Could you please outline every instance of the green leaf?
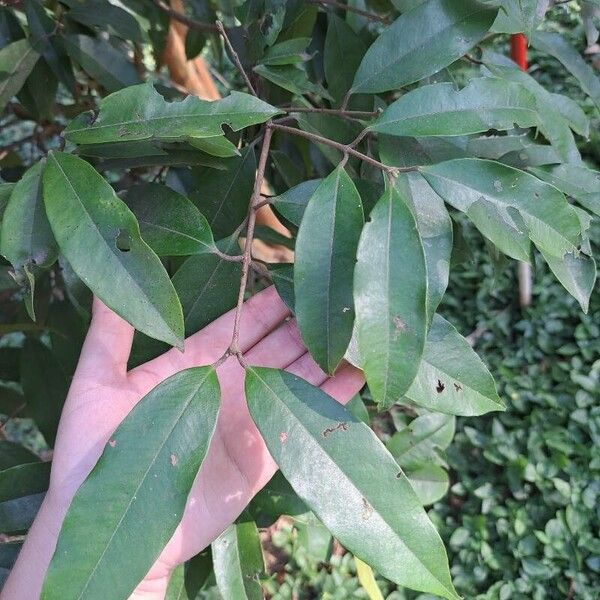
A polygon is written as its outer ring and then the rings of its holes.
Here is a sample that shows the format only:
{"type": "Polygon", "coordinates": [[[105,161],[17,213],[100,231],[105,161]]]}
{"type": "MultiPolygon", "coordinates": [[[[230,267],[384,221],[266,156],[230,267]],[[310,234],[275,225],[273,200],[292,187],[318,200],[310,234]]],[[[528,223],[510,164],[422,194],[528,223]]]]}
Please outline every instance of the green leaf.
{"type": "Polygon", "coordinates": [[[23,464],[40,461],[39,457],[21,445],[5,440],[0,440],[0,470],[4,471],[4,470],[23,464]]]}
{"type": "Polygon", "coordinates": [[[164,185],[153,183],[146,183],[141,185],[133,186],[128,189],[125,198],[125,202],[135,215],[139,223],[142,239],[160,256],[173,256],[199,254],[215,252],[216,248],[210,227],[206,219],[189,199],[164,185]]]}
{"type": "Polygon", "coordinates": [[[33,69],[40,55],[30,44],[25,38],[11,43],[0,50],[0,113],[4,109],[13,96],[19,92],[33,69]]]}
{"type": "Polygon", "coordinates": [[[264,574],[265,568],[260,539],[257,527],[253,520],[244,515],[228,528],[212,543],[213,566],[218,588],[223,600],[261,600],[264,598],[259,578],[264,574]]]}
{"type": "Polygon", "coordinates": [[[406,394],[411,401],[430,410],[456,415],[474,416],[497,410],[504,410],[504,406],[498,396],[493,378],[484,364],[469,344],[448,321],[439,315],[435,315],[428,335],[423,358],[416,377],[406,394]]]}
{"type": "Polygon", "coordinates": [[[62,409],[69,389],[70,381],[57,359],[56,354],[35,338],[28,338],[24,345],[21,356],[21,383],[27,404],[27,414],[33,418],[49,446],[54,446],[55,438],[62,409]]]}
{"type": "Polygon", "coordinates": [[[305,50],[310,43],[312,38],[303,37],[284,41],[276,44],[267,49],[260,61],[262,64],[270,66],[277,66],[293,64],[298,64],[306,61],[309,57],[305,50]]]}
{"type": "Polygon", "coordinates": [[[38,461],[13,466],[6,469],[0,470],[0,503],[17,498],[18,498],[47,491],[49,483],[51,463],[38,461]]]}
{"type": "Polygon", "coordinates": [[[1,254],[9,260],[17,272],[21,272],[25,265],[31,268],[35,266],[42,267],[47,267],[55,262],[58,254],[58,249],[46,215],[42,197],[42,176],[46,161],[42,159],[27,170],[21,179],[14,188],[11,195],[3,217],[0,250],[1,254]]]}
{"type": "Polygon", "coordinates": [[[358,67],[367,49],[366,45],[359,35],[342,19],[331,11],[328,15],[328,26],[325,41],[323,63],[324,71],[328,86],[328,90],[338,104],[340,103],[351,86],[358,67]]]}
{"type": "Polygon", "coordinates": [[[222,135],[207,138],[197,139],[193,139],[189,141],[192,146],[212,155],[225,158],[239,155],[240,153],[235,145],[224,136],[222,135]]]}
{"type": "Polygon", "coordinates": [[[449,486],[449,479],[448,474],[441,466],[430,463],[423,465],[411,470],[407,470],[406,474],[414,490],[420,499],[423,505],[429,505],[434,503],[441,499],[447,493],[449,486]]]}
{"type": "Polygon", "coordinates": [[[564,193],[572,197],[582,206],[600,217],[600,171],[593,170],[583,166],[569,165],[562,165],[557,165],[547,169],[537,168],[531,168],[528,170],[541,179],[556,187],[564,193]]]}
{"type": "Polygon", "coordinates": [[[280,471],[277,471],[268,483],[253,499],[249,505],[248,510],[256,522],[259,527],[270,527],[282,515],[294,517],[305,513],[309,510],[298,496],[280,471]]]}
{"type": "Polygon", "coordinates": [[[114,92],[128,86],[133,86],[141,81],[134,66],[127,58],[125,54],[103,39],[82,35],[71,34],[65,37],[66,50],[71,58],[94,80],[109,92],[114,92]]]}
{"type": "Polygon", "coordinates": [[[332,99],[327,92],[320,84],[311,82],[305,69],[298,65],[266,66],[268,65],[260,64],[254,67],[253,71],[265,79],[278,86],[294,94],[299,95],[310,93],[329,99],[332,99]]]}
{"type": "Polygon", "coordinates": [[[377,93],[399,88],[422,79],[437,72],[462,56],[484,38],[496,16],[498,10],[475,0],[427,0],[410,11],[403,14],[384,30],[367,51],[358,69],[351,89],[351,93],[377,93]]]}
{"type": "Polygon", "coordinates": [[[256,160],[253,148],[248,147],[242,151],[241,156],[232,158],[224,161],[227,171],[219,172],[209,168],[197,168],[192,170],[193,176],[193,191],[188,195],[206,218],[217,240],[229,235],[244,221],[248,211],[248,205],[254,184],[256,168],[256,160]]]}
{"type": "Polygon", "coordinates": [[[137,404],[113,434],[97,464],[75,495],[62,526],[53,558],[48,569],[41,596],[43,600],[74,598],[99,599],[128,597],[155,561],[180,522],[192,484],[205,457],[215,427],[220,398],[219,384],[214,370],[209,367],[196,367],[179,372],[158,385],[137,404]],[[98,497],[110,497],[110,501],[98,511],[98,497]],[[81,541],[85,539],[85,552],[81,552],[81,541]]]}
{"type": "Polygon", "coordinates": [[[189,560],[175,568],[172,573],[166,593],[165,600],[196,600],[201,589],[207,582],[213,571],[211,553],[209,548],[189,560]]]}
{"type": "Polygon", "coordinates": [[[183,346],[183,318],[180,304],[174,289],[160,260],[140,237],[139,227],[134,215],[116,195],[108,183],[86,162],[75,156],[62,153],[50,153],[44,176],[44,199],[49,221],[61,250],[77,274],[104,303],[142,332],[176,346],[183,346]]]}
{"type": "Polygon", "coordinates": [[[486,131],[490,129],[503,130],[513,129],[516,125],[524,128],[538,125],[537,105],[534,96],[520,84],[505,81],[499,78],[474,78],[461,91],[456,91],[452,83],[439,83],[421,87],[409,92],[390,105],[368,129],[376,132],[399,136],[447,136],[464,135],[486,131]]]}
{"type": "Polygon", "coordinates": [[[72,121],[65,130],[65,137],[76,144],[93,144],[139,140],[182,141],[215,137],[224,134],[221,126],[225,124],[235,131],[264,122],[281,111],[248,94],[235,92],[223,99],[211,102],[201,100],[191,95],[180,101],[167,102],[156,90],[151,83],[127,88],[106,97],[99,104],[99,113],[97,117],[91,112],[84,113],[72,121]]]}
{"type": "Polygon", "coordinates": [[[398,190],[390,186],[375,206],[361,236],[354,280],[354,292],[359,355],[371,393],[382,409],[388,408],[400,399],[409,387],[417,373],[425,342],[427,323],[426,303],[427,299],[427,273],[424,252],[413,214],[398,190]]]}
{"type": "Polygon", "coordinates": [[[600,109],[600,79],[593,69],[567,41],[561,34],[552,32],[538,31],[532,36],[531,43],[536,49],[549,54],[561,62],[564,67],[577,79],[585,93],[588,94],[598,108],[600,109]]]}
{"type": "Polygon", "coordinates": [[[303,341],[315,360],[326,372],[333,373],[344,355],[352,334],[354,318],[354,304],[352,296],[352,280],[357,246],[364,221],[361,200],[354,184],[343,168],[339,166],[319,185],[307,205],[298,233],[295,249],[294,279],[296,316],[303,341]]]}
{"type": "Polygon", "coordinates": [[[9,534],[16,534],[24,532],[31,526],[41,506],[45,493],[32,494],[6,501],[0,503],[0,533],[9,534]]]}
{"type": "Polygon", "coordinates": [[[543,20],[544,16],[549,4],[548,0],[501,0],[501,4],[502,10],[499,11],[498,16],[492,28],[492,32],[503,33],[524,33],[527,37],[531,36],[533,32],[543,20]]]}
{"type": "Polygon", "coordinates": [[[368,426],[356,419],[338,403],[319,389],[289,373],[273,369],[253,367],[246,371],[246,395],[251,414],[272,456],[296,492],[344,547],[393,582],[416,590],[438,594],[449,599],[458,599],[451,582],[447,559],[442,542],[405,475],[368,426]]]}
{"type": "Polygon", "coordinates": [[[438,451],[447,449],[454,437],[456,420],[454,416],[437,413],[429,413],[420,416],[413,420],[408,426],[396,432],[388,442],[387,447],[395,459],[402,467],[412,471],[425,463],[440,461],[438,451]]]}
{"type": "Polygon", "coordinates": [[[491,161],[475,159],[459,159],[420,168],[421,172],[436,192],[457,210],[467,213],[491,240],[510,255],[517,255],[518,242],[510,245],[504,242],[510,228],[520,233],[521,219],[526,233],[539,249],[559,258],[576,249],[581,233],[581,229],[576,212],[557,189],[522,171],[491,161]],[[489,227],[485,226],[486,222],[483,218],[494,215],[495,219],[489,227]]]}
{"type": "Polygon", "coordinates": [[[307,205],[309,201],[322,181],[322,179],[314,179],[305,181],[287,190],[281,194],[272,198],[270,201],[273,209],[287,221],[296,227],[299,227],[307,205]]]}
{"type": "Polygon", "coordinates": [[[36,63],[31,73],[17,96],[19,100],[37,121],[51,121],[53,118],[54,107],[58,85],[58,81],[53,72],[44,58],[40,58],[36,63]]]}
{"type": "Polygon", "coordinates": [[[269,273],[279,295],[291,312],[294,312],[295,308],[294,279],[294,267],[293,263],[273,263],[268,265],[269,273]]]}

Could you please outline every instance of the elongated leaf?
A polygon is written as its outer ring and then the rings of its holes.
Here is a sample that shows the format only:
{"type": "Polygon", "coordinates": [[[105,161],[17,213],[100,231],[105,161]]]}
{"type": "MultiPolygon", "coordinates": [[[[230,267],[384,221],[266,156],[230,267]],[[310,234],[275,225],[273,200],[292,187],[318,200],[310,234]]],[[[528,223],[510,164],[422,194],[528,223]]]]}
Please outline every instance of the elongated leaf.
{"type": "Polygon", "coordinates": [[[17,94],[32,71],[40,55],[30,44],[27,39],[21,39],[6,46],[0,50],[0,112],[3,111],[6,105],[13,96],[17,94]]]}
{"type": "Polygon", "coordinates": [[[440,83],[421,87],[409,92],[390,105],[368,129],[389,135],[406,136],[442,136],[463,135],[482,132],[492,129],[501,130],[513,129],[516,125],[522,128],[536,126],[539,122],[535,97],[520,84],[505,81],[499,78],[488,77],[471,80],[467,86],[458,92],[451,83],[440,83]]]}
{"type": "Polygon", "coordinates": [[[367,51],[358,69],[351,89],[352,93],[378,93],[401,87],[433,74],[460,58],[483,38],[491,26],[498,10],[475,0],[427,0],[399,17],[393,24],[387,27],[367,51]]]}
{"type": "Polygon", "coordinates": [[[354,304],[352,296],[352,280],[357,246],[364,220],[360,197],[353,182],[342,167],[337,167],[318,187],[307,205],[297,236],[294,272],[295,304],[296,315],[303,341],[319,365],[327,372],[333,373],[344,354],[351,338],[354,318],[354,304]]]}
{"type": "Polygon", "coordinates": [[[558,165],[548,169],[534,168],[528,169],[541,179],[553,185],[566,194],[572,197],[585,208],[600,216],[600,171],[592,170],[582,166],[568,165],[558,165]]]}
{"type": "Polygon", "coordinates": [[[38,461],[14,466],[0,471],[0,503],[25,496],[44,492],[48,489],[51,463],[38,461]]]}
{"type": "Polygon", "coordinates": [[[440,462],[438,451],[446,449],[450,444],[454,436],[456,420],[454,416],[437,413],[429,413],[420,416],[413,420],[408,426],[396,432],[388,442],[387,447],[397,462],[404,468],[408,470],[414,470],[425,464],[432,462],[440,462]]]}
{"type": "Polygon", "coordinates": [[[189,491],[206,454],[215,427],[220,397],[219,384],[214,370],[209,367],[196,367],[179,372],[158,385],[138,403],[113,434],[97,464],[76,494],[63,523],[56,550],[47,573],[41,596],[45,600],[71,598],[102,599],[127,597],[146,574],[170,538],[181,519],[189,491]],[[98,511],[98,497],[111,497],[98,511]],[[81,552],[81,540],[85,540],[85,552],[81,552]]]}
{"type": "Polygon", "coordinates": [[[423,358],[416,377],[405,395],[413,402],[430,410],[456,415],[473,416],[496,410],[505,410],[497,393],[493,378],[481,360],[468,343],[449,322],[439,315],[435,315],[428,335],[423,358]]]}
{"type": "Polygon", "coordinates": [[[11,195],[3,217],[0,251],[11,263],[17,272],[22,270],[25,265],[31,268],[35,266],[46,267],[55,262],[58,254],[58,249],[47,218],[42,197],[42,176],[46,160],[41,160],[26,171],[22,178],[16,185],[11,195]]]}
{"type": "Polygon", "coordinates": [[[424,348],[427,324],[426,304],[427,300],[427,272],[423,248],[413,215],[404,200],[395,188],[389,187],[371,212],[370,221],[365,225],[360,241],[354,281],[354,292],[359,355],[372,395],[384,410],[399,400],[409,387],[416,375],[424,348]]]}
{"type": "Polygon", "coordinates": [[[263,64],[272,66],[277,65],[299,64],[306,61],[309,57],[306,51],[307,46],[311,43],[311,38],[304,37],[287,40],[270,47],[266,51],[260,62],[263,64]]]}
{"type": "Polygon", "coordinates": [[[66,49],[69,55],[87,74],[101,85],[109,92],[114,92],[128,86],[133,86],[139,83],[140,78],[133,64],[129,61],[124,53],[120,51],[103,39],[82,35],[73,35],[65,36],[66,49]]]}
{"type": "Polygon", "coordinates": [[[487,230],[488,234],[499,232],[491,239],[495,243],[499,242],[509,224],[516,223],[509,209],[516,209],[526,228],[529,237],[539,249],[560,258],[567,252],[573,252],[579,242],[581,230],[577,214],[558,190],[527,173],[492,161],[473,159],[459,159],[421,168],[421,172],[436,192],[455,208],[468,214],[474,204],[478,202],[492,207],[500,217],[495,221],[496,229],[487,230]],[[502,229],[503,222],[508,225],[502,229]]]}
{"type": "Polygon", "coordinates": [[[251,415],[263,437],[271,454],[294,489],[344,547],[392,581],[417,590],[437,594],[450,599],[458,599],[451,582],[446,555],[441,541],[405,475],[368,426],[356,419],[345,409],[322,391],[290,373],[267,368],[249,368],[246,375],[246,394],[251,415]]]}
{"type": "Polygon", "coordinates": [[[599,109],[600,107],[600,78],[578,53],[561,34],[552,32],[538,31],[532,37],[532,43],[535,48],[551,55],[561,62],[579,82],[582,88],[590,97],[599,109]]]}
{"type": "Polygon", "coordinates": [[[108,183],[86,162],[72,155],[51,152],[44,176],[44,199],[49,221],[61,250],[77,274],[102,301],[143,333],[181,347],[183,339],[183,318],[180,303],[166,272],[159,259],[141,238],[138,224],[133,214],[116,195],[108,183]]]}
{"type": "Polygon", "coordinates": [[[227,528],[212,545],[214,572],[220,594],[224,600],[262,600],[264,596],[259,580],[265,569],[260,540],[256,524],[244,514],[238,521],[227,528]]]}
{"type": "Polygon", "coordinates": [[[329,91],[338,104],[351,87],[357,69],[360,64],[367,49],[366,45],[359,35],[342,19],[332,12],[328,16],[328,24],[324,49],[324,69],[329,91]]]}
{"type": "Polygon", "coordinates": [[[128,188],[125,200],[139,222],[142,238],[159,256],[172,255],[170,256],[210,253],[216,251],[213,235],[207,220],[190,200],[165,185],[147,183],[128,188]]]}
{"type": "Polygon", "coordinates": [[[268,483],[253,499],[247,509],[259,527],[270,527],[281,515],[285,515],[293,517],[307,513],[309,509],[301,500],[280,471],[277,471],[268,483]]]}
{"type": "Polygon", "coordinates": [[[0,503],[0,533],[15,534],[25,532],[32,524],[39,510],[45,495],[43,491],[42,493],[32,494],[9,500],[0,503]]]}
{"type": "Polygon", "coordinates": [[[72,121],[65,130],[65,137],[77,144],[93,144],[142,140],[181,141],[215,137],[223,134],[222,125],[226,124],[235,131],[256,124],[264,122],[278,113],[277,109],[254,97],[243,93],[235,92],[223,99],[213,102],[203,101],[191,95],[180,101],[167,102],[150,83],[133,86],[110,95],[100,102],[98,118],[91,112],[84,113],[72,121]]]}
{"type": "Polygon", "coordinates": [[[545,13],[549,5],[549,0],[501,0],[501,9],[492,29],[493,32],[502,33],[524,33],[528,38],[532,34],[536,27],[543,21],[545,13]]]}
{"type": "Polygon", "coordinates": [[[435,464],[429,463],[416,468],[412,470],[407,470],[406,473],[414,490],[419,497],[423,505],[428,505],[438,501],[447,493],[449,486],[449,480],[448,473],[440,466],[435,464]]]}
{"type": "Polygon", "coordinates": [[[367,593],[370,600],[384,600],[382,593],[377,584],[374,573],[370,566],[365,563],[358,558],[354,556],[358,580],[362,587],[367,593]]]}
{"type": "Polygon", "coordinates": [[[311,82],[305,69],[298,65],[267,66],[259,63],[252,71],[274,84],[294,94],[299,95],[310,93],[318,95],[328,99],[332,99],[327,92],[320,84],[311,82]]]}
{"type": "Polygon", "coordinates": [[[242,151],[241,156],[232,158],[224,161],[227,171],[219,172],[211,168],[199,168],[193,169],[193,184],[189,196],[208,221],[217,239],[230,235],[242,222],[247,214],[249,201],[252,191],[256,169],[255,153],[252,147],[248,147],[242,151]]]}
{"type": "Polygon", "coordinates": [[[172,573],[166,594],[165,600],[196,600],[201,588],[207,583],[213,571],[211,553],[209,548],[198,554],[188,561],[178,566],[172,573]]]}
{"type": "Polygon", "coordinates": [[[322,181],[321,179],[306,180],[271,199],[273,209],[287,221],[296,227],[299,227],[307,205],[309,201],[322,181]]]}
{"type": "Polygon", "coordinates": [[[294,267],[293,263],[274,263],[268,265],[269,273],[279,295],[291,312],[295,312],[294,274],[294,267]]]}

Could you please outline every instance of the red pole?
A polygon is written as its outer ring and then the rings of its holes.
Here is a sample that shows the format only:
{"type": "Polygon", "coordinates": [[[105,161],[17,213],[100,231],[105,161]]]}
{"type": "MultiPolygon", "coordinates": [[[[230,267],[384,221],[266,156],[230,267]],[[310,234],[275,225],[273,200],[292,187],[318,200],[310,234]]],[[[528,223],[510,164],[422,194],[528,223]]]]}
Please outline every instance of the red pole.
{"type": "MultiPolygon", "coordinates": [[[[519,291],[519,298],[521,307],[527,307],[531,302],[531,289],[532,281],[531,268],[528,263],[519,262],[518,267],[519,291]]],[[[510,41],[511,49],[511,58],[523,71],[527,71],[528,66],[527,61],[527,38],[521,33],[511,35],[510,41]]]]}

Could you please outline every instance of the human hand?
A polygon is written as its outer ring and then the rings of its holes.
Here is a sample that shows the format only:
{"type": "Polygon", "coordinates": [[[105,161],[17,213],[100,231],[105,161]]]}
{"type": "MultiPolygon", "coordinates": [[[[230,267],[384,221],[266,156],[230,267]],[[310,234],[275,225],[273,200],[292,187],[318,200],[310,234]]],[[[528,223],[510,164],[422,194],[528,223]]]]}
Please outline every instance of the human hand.
{"type": "MultiPolygon", "coordinates": [[[[161,356],[127,372],[127,363],[133,338],[134,329],[95,298],[92,320],[62,414],[55,445],[50,488],[43,506],[1,596],[8,599],[34,598],[39,595],[44,575],[52,555],[63,518],[75,493],[94,466],[113,432],[140,399],[166,378],[181,370],[194,366],[212,364],[222,356],[230,344],[235,311],[229,312],[186,340],[184,354],[173,348],[161,356]],[[29,555],[35,558],[38,567],[32,577],[30,561],[26,575],[23,565],[29,555]]],[[[172,569],[205,548],[230,524],[236,519],[256,493],[265,485],[276,471],[276,466],[248,412],[244,394],[244,371],[235,357],[229,357],[217,370],[221,391],[221,407],[215,432],[206,458],[191,490],[181,523],[156,562],[131,598],[163,598],[172,569]]],[[[315,363],[305,349],[293,320],[288,320],[289,312],[272,287],[246,301],[242,311],[239,342],[247,364],[287,369],[316,385],[344,404],[359,390],[363,383],[362,373],[349,365],[342,366],[335,377],[329,378],[315,363]]],[[[99,504],[110,499],[98,499],[99,504]]]]}

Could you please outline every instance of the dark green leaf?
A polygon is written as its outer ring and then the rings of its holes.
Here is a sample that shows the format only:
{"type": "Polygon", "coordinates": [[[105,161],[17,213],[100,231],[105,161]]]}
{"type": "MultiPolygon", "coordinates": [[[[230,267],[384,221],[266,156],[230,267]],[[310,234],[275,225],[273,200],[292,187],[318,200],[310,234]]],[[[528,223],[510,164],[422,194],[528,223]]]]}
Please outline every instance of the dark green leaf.
{"type": "Polygon", "coordinates": [[[311,41],[311,38],[297,38],[281,42],[269,48],[261,59],[262,64],[270,66],[278,66],[283,65],[298,64],[306,61],[309,57],[305,50],[311,41]]]}
{"type": "Polygon", "coordinates": [[[463,135],[482,132],[492,129],[501,130],[513,129],[516,125],[524,128],[538,125],[537,105],[534,96],[520,84],[505,81],[499,78],[474,78],[461,91],[456,91],[452,83],[441,83],[420,87],[404,95],[389,106],[373,124],[368,127],[371,131],[400,136],[444,136],[463,135]]]}
{"type": "Polygon", "coordinates": [[[5,501],[0,503],[0,533],[14,534],[26,531],[32,524],[39,510],[46,493],[37,493],[5,501]]]}
{"type": "Polygon", "coordinates": [[[420,80],[439,71],[465,54],[486,35],[496,16],[498,10],[475,0],[428,0],[401,16],[383,31],[366,53],[358,69],[351,89],[352,93],[377,93],[395,89],[420,80]]]}
{"type": "Polygon", "coordinates": [[[11,43],[0,50],[0,111],[3,111],[6,105],[14,95],[18,93],[23,86],[27,78],[32,71],[40,55],[30,44],[25,38],[11,43]]]}
{"type": "Polygon", "coordinates": [[[21,350],[20,348],[4,346],[0,348],[0,380],[19,381],[20,365],[20,358],[21,350]]]}
{"type": "Polygon", "coordinates": [[[18,99],[33,116],[38,121],[53,120],[53,111],[57,92],[58,82],[52,70],[44,58],[40,58],[36,63],[30,75],[21,89],[18,95],[18,99]]]}
{"type": "Polygon", "coordinates": [[[271,454],[294,489],[344,547],[377,570],[380,574],[400,585],[454,599],[459,599],[452,585],[446,556],[442,542],[405,475],[368,426],[359,421],[324,392],[292,374],[273,369],[251,368],[246,373],[246,394],[251,415],[263,437],[271,454]]]}
{"type": "Polygon", "coordinates": [[[274,263],[268,265],[269,273],[279,295],[291,311],[294,312],[295,308],[294,279],[294,267],[293,263],[274,263]]]}
{"type": "Polygon", "coordinates": [[[259,527],[270,527],[281,515],[285,515],[293,517],[304,514],[308,511],[307,507],[298,496],[280,471],[277,471],[269,482],[254,498],[249,505],[248,510],[256,522],[259,527]]]}
{"type": "Polygon", "coordinates": [[[576,212],[557,189],[522,171],[491,161],[472,159],[459,159],[430,166],[422,167],[420,170],[433,188],[443,199],[457,209],[473,216],[475,222],[492,241],[504,251],[518,258],[518,246],[526,233],[539,249],[559,258],[575,250],[579,242],[581,229],[576,212]],[[503,242],[508,239],[509,229],[516,233],[510,238],[510,244],[503,242]],[[494,216],[492,222],[486,220],[494,216]]]}
{"type": "Polygon", "coordinates": [[[201,214],[193,203],[184,196],[163,185],[154,182],[130,187],[127,191],[125,201],[138,220],[142,237],[147,244],[160,256],[173,256],[209,253],[217,251],[210,227],[205,217],[201,214]]]}
{"type": "Polygon", "coordinates": [[[299,227],[306,207],[310,199],[322,181],[321,179],[306,180],[271,199],[272,206],[276,212],[293,225],[299,227]]]}
{"type": "Polygon", "coordinates": [[[365,225],[360,241],[354,280],[354,292],[359,356],[371,393],[382,409],[388,408],[400,399],[409,387],[417,373],[425,342],[427,323],[427,272],[424,252],[414,216],[397,189],[389,186],[371,213],[369,222],[365,225]]]}
{"type": "Polygon", "coordinates": [[[114,92],[128,86],[133,86],[140,81],[139,76],[134,66],[128,59],[124,52],[121,52],[105,40],[84,35],[71,34],[65,37],[66,48],[69,55],[90,77],[96,81],[109,92],[114,92]]]}
{"type": "Polygon", "coordinates": [[[165,600],[196,600],[200,590],[206,583],[213,571],[212,564],[212,559],[210,549],[207,549],[174,569],[171,576],[166,594],[165,600]]]}
{"type": "Polygon", "coordinates": [[[0,440],[0,470],[5,470],[18,465],[28,463],[40,461],[39,457],[24,447],[15,443],[4,440],[0,440]]]}
{"type": "Polygon", "coordinates": [[[449,478],[447,473],[443,468],[438,465],[429,463],[423,465],[411,470],[406,470],[406,474],[413,488],[423,505],[428,505],[438,501],[447,493],[449,486],[449,478]]]}
{"type": "Polygon", "coordinates": [[[265,569],[260,540],[256,524],[244,514],[240,519],[226,529],[212,544],[213,565],[218,588],[223,600],[260,600],[264,598],[259,580],[265,569]]]}
{"type": "Polygon", "coordinates": [[[364,220],[360,197],[353,182],[342,167],[337,167],[317,188],[307,206],[297,236],[294,273],[295,303],[296,315],[303,341],[319,365],[327,372],[333,373],[345,352],[351,337],[354,319],[354,304],[352,296],[352,280],[357,246],[364,220]]]}
{"type": "Polygon", "coordinates": [[[99,105],[99,113],[97,118],[90,112],[81,115],[71,122],[65,131],[65,137],[77,144],[93,144],[142,140],[180,141],[215,137],[223,134],[222,125],[226,124],[235,131],[256,124],[261,123],[278,114],[279,110],[252,96],[238,92],[233,92],[224,99],[213,102],[203,101],[191,95],[180,101],[167,102],[156,90],[151,83],[133,86],[104,98],[99,105]]]}
{"type": "Polygon", "coordinates": [[[269,66],[262,64],[253,68],[254,72],[274,84],[294,94],[299,95],[310,93],[330,99],[330,97],[326,90],[319,84],[314,83],[309,80],[306,70],[298,65],[269,66]]]}
{"type": "Polygon", "coordinates": [[[158,385],[137,404],[113,434],[97,464],[75,495],[62,526],[55,553],[48,569],[41,596],[45,600],[83,597],[91,599],[126,598],[146,574],[172,535],[181,519],[190,489],[206,454],[216,423],[220,397],[219,384],[214,370],[209,367],[196,367],[179,372],[158,385]],[[110,497],[110,501],[98,510],[98,497],[110,497]],[[81,540],[85,540],[85,552],[81,552],[81,540]]]}
{"type": "Polygon", "coordinates": [[[416,376],[406,395],[413,402],[430,410],[456,415],[471,416],[484,414],[490,411],[505,410],[497,393],[493,378],[484,364],[468,343],[451,324],[439,315],[435,315],[428,335],[423,358],[416,376]]]}
{"type": "Polygon", "coordinates": [[[524,33],[529,37],[537,27],[544,20],[544,15],[549,4],[548,0],[501,0],[501,9],[491,31],[502,33],[524,33]]]}
{"type": "Polygon", "coordinates": [[[0,503],[10,500],[47,491],[49,483],[51,463],[38,461],[14,466],[7,469],[0,470],[0,503]]]}
{"type": "Polygon", "coordinates": [[[107,305],[142,332],[176,346],[181,346],[183,339],[183,318],[180,303],[166,272],[159,259],[140,237],[139,227],[134,215],[116,195],[108,183],[86,162],[72,155],[52,152],[49,156],[44,176],[44,200],[49,220],[61,250],[75,271],[92,291],[107,305]]]}

